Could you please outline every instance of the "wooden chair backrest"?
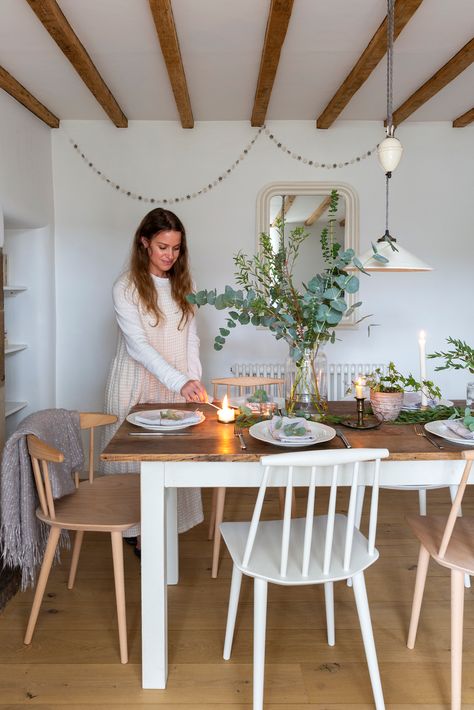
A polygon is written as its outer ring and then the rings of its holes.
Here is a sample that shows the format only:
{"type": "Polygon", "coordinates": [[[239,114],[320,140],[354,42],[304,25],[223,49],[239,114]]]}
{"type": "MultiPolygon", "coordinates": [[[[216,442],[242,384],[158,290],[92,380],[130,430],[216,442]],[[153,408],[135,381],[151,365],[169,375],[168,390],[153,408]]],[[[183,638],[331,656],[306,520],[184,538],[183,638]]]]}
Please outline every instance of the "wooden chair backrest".
{"type": "Polygon", "coordinates": [[[470,450],[461,452],[463,457],[466,461],[461,479],[455,499],[452,504],[451,510],[448,518],[438,553],[440,558],[444,558],[448,546],[452,536],[457,517],[458,517],[461,504],[468,481],[474,458],[474,450],[470,450]]]}
{"type": "MultiPolygon", "coordinates": [[[[48,463],[60,463],[64,461],[64,456],[62,452],[52,447],[34,435],[27,435],[27,442],[28,449],[31,460],[40,504],[43,514],[53,519],[55,518],[55,510],[49,473],[48,463]]],[[[82,430],[90,429],[88,449],[88,479],[91,484],[94,478],[94,431],[95,427],[113,423],[117,421],[117,416],[108,414],[85,412],[80,414],[80,426],[82,430]]],[[[75,472],[75,486],[79,486],[79,472],[75,472]]]]}
{"type": "Polygon", "coordinates": [[[232,376],[234,377],[215,378],[211,380],[213,387],[213,399],[221,399],[218,395],[218,386],[225,386],[228,398],[231,398],[231,387],[237,388],[238,396],[243,396],[249,391],[253,391],[256,389],[267,389],[272,386],[277,388],[278,396],[282,397],[282,387],[285,380],[275,377],[253,376],[232,376]]]}
{"type": "Polygon", "coordinates": [[[42,512],[46,516],[55,519],[55,510],[49,473],[48,464],[52,462],[61,463],[65,460],[63,453],[47,444],[36,436],[29,434],[27,437],[27,445],[32,464],[36,487],[42,512]]]}
{"type": "MultiPolygon", "coordinates": [[[[88,479],[91,484],[94,478],[94,431],[95,427],[102,426],[114,423],[117,421],[117,416],[112,414],[96,413],[88,412],[80,413],[80,425],[82,430],[89,429],[88,456],[88,479]]],[[[75,478],[76,488],[79,484],[79,472],[77,472],[75,478]]]]}
{"type": "MultiPolygon", "coordinates": [[[[347,570],[350,565],[352,546],[355,524],[357,489],[362,483],[359,478],[359,463],[364,462],[373,462],[372,476],[368,482],[365,476],[363,484],[372,486],[368,543],[368,553],[374,556],[378,506],[379,472],[380,460],[387,457],[389,453],[387,449],[353,449],[349,450],[328,450],[279,454],[261,457],[261,463],[264,467],[263,479],[258,493],[243,557],[243,568],[248,567],[260,520],[266,489],[271,482],[271,473],[277,469],[283,470],[286,477],[286,488],[280,562],[280,576],[286,577],[291,537],[291,518],[292,498],[295,475],[299,469],[307,469],[305,478],[308,483],[308,493],[301,573],[303,578],[308,576],[312,540],[314,513],[316,497],[316,487],[330,487],[330,492],[327,513],[327,524],[324,544],[323,573],[328,574],[331,564],[337,492],[339,486],[350,486],[350,493],[343,561],[343,569],[347,570]]],[[[301,486],[302,482],[298,480],[296,485],[301,486]]]]}

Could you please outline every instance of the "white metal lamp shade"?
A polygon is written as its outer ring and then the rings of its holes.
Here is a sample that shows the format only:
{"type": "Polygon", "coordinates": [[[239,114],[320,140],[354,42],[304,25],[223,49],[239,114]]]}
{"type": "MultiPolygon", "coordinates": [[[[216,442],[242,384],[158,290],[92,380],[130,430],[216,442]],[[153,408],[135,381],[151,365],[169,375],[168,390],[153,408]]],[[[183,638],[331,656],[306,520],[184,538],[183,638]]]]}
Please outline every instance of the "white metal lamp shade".
{"type": "Polygon", "coordinates": [[[392,136],[387,136],[379,145],[377,150],[379,162],[385,173],[390,173],[394,171],[399,164],[403,151],[403,147],[398,139],[392,136]]]}
{"type": "Polygon", "coordinates": [[[379,241],[377,244],[377,250],[379,254],[390,260],[386,263],[381,263],[373,258],[374,254],[372,248],[360,256],[359,259],[366,271],[393,272],[412,272],[431,271],[434,269],[395,242],[396,251],[392,249],[389,243],[385,241],[379,241]]]}

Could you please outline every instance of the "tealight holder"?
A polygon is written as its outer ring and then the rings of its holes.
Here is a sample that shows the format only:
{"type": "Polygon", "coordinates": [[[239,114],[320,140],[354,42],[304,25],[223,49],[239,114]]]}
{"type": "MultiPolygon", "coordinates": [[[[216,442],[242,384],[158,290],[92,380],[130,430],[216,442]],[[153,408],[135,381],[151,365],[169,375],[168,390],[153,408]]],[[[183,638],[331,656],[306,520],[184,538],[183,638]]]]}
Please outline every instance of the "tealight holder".
{"type": "Polygon", "coordinates": [[[365,397],[356,397],[356,406],[357,418],[355,419],[351,418],[343,421],[342,425],[355,429],[363,430],[377,428],[381,422],[374,418],[370,417],[369,419],[366,418],[364,408],[365,397]]]}

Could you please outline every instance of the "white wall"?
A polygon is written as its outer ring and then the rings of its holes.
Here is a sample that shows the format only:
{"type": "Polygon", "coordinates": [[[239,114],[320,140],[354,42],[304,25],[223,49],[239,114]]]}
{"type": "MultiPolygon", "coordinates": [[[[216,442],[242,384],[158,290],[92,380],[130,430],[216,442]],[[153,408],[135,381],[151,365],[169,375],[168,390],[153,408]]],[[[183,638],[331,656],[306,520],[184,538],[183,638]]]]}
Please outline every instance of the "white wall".
{"type": "MultiPolygon", "coordinates": [[[[116,129],[106,122],[65,122],[63,128],[53,133],[53,150],[56,238],[57,326],[57,406],[88,408],[101,408],[107,369],[115,348],[115,327],[110,294],[113,281],[126,263],[132,236],[140,219],[152,206],[116,192],[89,169],[69,144],[68,135],[74,138],[91,161],[117,183],[138,195],[170,197],[192,193],[213,180],[232,164],[256,131],[245,122],[200,123],[190,132],[171,122],[132,122],[127,130],[116,129]]],[[[375,314],[365,323],[377,323],[368,339],[366,324],[355,331],[341,331],[339,342],[327,348],[328,362],[373,362],[395,360],[401,369],[418,371],[417,334],[422,327],[427,333],[427,351],[442,348],[448,334],[474,342],[471,301],[474,248],[471,208],[473,188],[474,128],[454,129],[447,123],[402,125],[397,132],[406,150],[391,184],[391,232],[402,244],[436,268],[432,273],[404,274],[374,274],[361,281],[362,312],[375,314]]],[[[337,180],[352,184],[360,200],[360,243],[362,252],[384,232],[384,178],[375,156],[338,170],[316,169],[285,155],[263,133],[244,162],[221,184],[203,196],[172,206],[187,227],[194,278],[198,288],[221,288],[234,281],[232,256],[239,248],[251,254],[255,248],[256,195],[265,184],[281,180],[337,180]]],[[[380,123],[341,122],[328,131],[316,131],[313,122],[272,122],[270,128],[291,150],[320,162],[344,162],[372,148],[384,135],[380,123]]],[[[236,329],[222,351],[216,354],[211,344],[224,315],[207,306],[198,313],[205,383],[213,376],[226,376],[233,361],[284,361],[287,350],[267,333],[248,326],[236,329]]],[[[463,398],[468,374],[449,372],[436,377],[446,395],[463,398]]],[[[428,375],[433,373],[434,363],[428,361],[428,375]]]]}
{"type": "Polygon", "coordinates": [[[11,432],[25,415],[33,411],[55,405],[55,349],[54,254],[54,223],[53,190],[50,129],[5,93],[0,91],[0,242],[8,256],[10,283],[28,286],[28,290],[5,299],[5,321],[10,343],[28,343],[28,349],[6,357],[6,398],[13,400],[28,401],[29,406],[7,419],[7,435],[11,432]]]}

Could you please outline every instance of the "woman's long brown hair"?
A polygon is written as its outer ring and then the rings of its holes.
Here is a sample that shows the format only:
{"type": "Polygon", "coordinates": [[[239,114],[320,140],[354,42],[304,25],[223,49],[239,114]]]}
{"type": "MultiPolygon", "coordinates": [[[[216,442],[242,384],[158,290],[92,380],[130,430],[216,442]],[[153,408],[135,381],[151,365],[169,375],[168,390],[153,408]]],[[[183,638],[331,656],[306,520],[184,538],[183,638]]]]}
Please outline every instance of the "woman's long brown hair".
{"type": "Polygon", "coordinates": [[[145,215],[137,229],[134,237],[130,262],[130,281],[136,287],[140,301],[147,312],[156,317],[156,326],[160,322],[163,316],[157,298],[157,292],[151,275],[149,271],[149,257],[147,247],[142,244],[141,237],[150,240],[161,231],[176,231],[181,233],[180,253],[176,261],[168,272],[172,296],[182,311],[182,316],[179,327],[184,326],[193,312],[193,307],[185,298],[192,290],[192,282],[189,267],[185,228],[179,219],[173,212],[160,208],[156,208],[145,215]]]}

